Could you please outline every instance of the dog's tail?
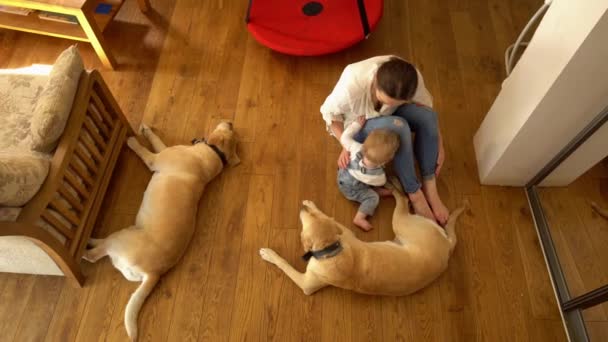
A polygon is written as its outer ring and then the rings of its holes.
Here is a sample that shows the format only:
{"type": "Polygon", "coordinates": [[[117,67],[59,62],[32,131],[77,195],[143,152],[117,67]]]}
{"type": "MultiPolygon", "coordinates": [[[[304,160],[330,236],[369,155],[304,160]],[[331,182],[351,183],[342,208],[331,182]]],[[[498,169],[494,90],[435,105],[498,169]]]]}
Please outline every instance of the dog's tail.
{"type": "Polygon", "coordinates": [[[125,311],[125,325],[129,338],[133,341],[137,341],[138,333],[137,321],[140,310],[144,302],[151,292],[159,280],[160,276],[153,274],[151,275],[144,275],[143,281],[137,289],[131,296],[125,311]]]}
{"type": "Polygon", "coordinates": [[[464,211],[468,207],[468,203],[469,202],[465,201],[464,205],[459,208],[455,210],[451,213],[445,228],[447,235],[448,240],[450,244],[450,255],[454,249],[457,242],[457,237],[455,232],[455,228],[456,222],[458,218],[464,211]]]}
{"type": "Polygon", "coordinates": [[[608,219],[608,210],[600,208],[596,202],[591,202],[591,205],[592,207],[598,214],[606,219],[608,219]]]}
{"type": "Polygon", "coordinates": [[[390,190],[395,191],[402,195],[406,194],[405,193],[398,178],[394,176],[390,176],[384,187],[390,190]]]}

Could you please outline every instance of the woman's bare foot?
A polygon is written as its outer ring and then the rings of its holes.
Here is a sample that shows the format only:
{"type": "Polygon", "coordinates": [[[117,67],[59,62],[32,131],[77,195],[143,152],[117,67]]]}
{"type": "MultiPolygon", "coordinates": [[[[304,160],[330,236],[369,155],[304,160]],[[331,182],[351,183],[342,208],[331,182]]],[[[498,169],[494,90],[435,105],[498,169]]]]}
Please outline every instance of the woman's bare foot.
{"type": "Polygon", "coordinates": [[[427,180],[423,181],[423,193],[431,207],[431,208],[438,223],[442,226],[446,224],[449,217],[449,212],[448,208],[444,205],[439,196],[437,189],[436,182],[435,178],[427,180]]]}
{"type": "Polygon", "coordinates": [[[428,204],[427,200],[421,190],[419,190],[414,193],[409,193],[408,196],[416,214],[427,218],[431,220],[436,222],[436,218],[428,204]]]}
{"type": "Polygon", "coordinates": [[[357,213],[354,219],[353,218],[353,223],[360,228],[365,231],[369,231],[374,228],[373,227],[366,219],[367,215],[361,212],[357,212],[357,213]]]}
{"type": "Polygon", "coordinates": [[[382,187],[376,187],[372,189],[381,197],[385,197],[392,196],[392,191],[386,188],[382,187]]]}

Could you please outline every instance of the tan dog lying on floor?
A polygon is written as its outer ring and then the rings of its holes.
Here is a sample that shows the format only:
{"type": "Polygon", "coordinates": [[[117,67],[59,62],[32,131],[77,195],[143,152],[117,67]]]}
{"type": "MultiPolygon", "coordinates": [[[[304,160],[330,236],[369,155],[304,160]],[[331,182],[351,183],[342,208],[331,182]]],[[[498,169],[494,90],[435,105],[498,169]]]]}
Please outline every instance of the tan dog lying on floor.
{"type": "Polygon", "coordinates": [[[298,272],[274,251],[265,247],[260,250],[261,258],[276,265],[308,295],[326,286],[330,285],[366,294],[385,295],[405,295],[410,294],[426,286],[439,276],[447,267],[450,256],[456,244],[455,223],[464,208],[457,209],[450,216],[445,231],[434,222],[418,215],[410,215],[407,198],[393,188],[396,205],[393,216],[393,230],[396,236],[393,241],[375,242],[365,242],[358,239],[351,231],[323,213],[310,201],[304,201],[300,216],[302,224],[301,241],[306,252],[304,259],[311,258],[304,273],[298,272]]]}
{"type": "Polygon", "coordinates": [[[144,302],[162,275],[175,265],[183,255],[195,230],[198,204],[206,185],[223,170],[226,164],[235,165],[240,162],[236,154],[236,139],[231,123],[224,122],[218,125],[204,144],[195,139],[192,146],[177,146],[167,147],[147,126],[142,126],[141,133],[148,139],[156,153],[151,152],[140,144],[134,137],[128,138],[128,145],[154,173],[145,192],[141,206],[137,215],[135,225],[116,232],[104,239],[91,239],[90,244],[93,248],[87,251],[82,258],[93,263],[108,254],[113,264],[130,281],[144,281],[132,295],[125,310],[125,325],[129,336],[134,342],[137,338],[137,316],[144,302]]]}

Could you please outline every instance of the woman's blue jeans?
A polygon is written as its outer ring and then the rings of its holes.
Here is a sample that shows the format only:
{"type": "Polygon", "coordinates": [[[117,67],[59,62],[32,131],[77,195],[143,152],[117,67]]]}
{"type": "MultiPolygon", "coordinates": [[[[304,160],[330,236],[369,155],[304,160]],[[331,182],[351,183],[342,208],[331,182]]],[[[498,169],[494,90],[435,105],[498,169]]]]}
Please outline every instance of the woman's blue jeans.
{"type": "Polygon", "coordinates": [[[439,148],[437,115],[431,108],[415,104],[404,104],[397,109],[392,116],[383,116],[367,120],[362,130],[354,137],[356,141],[362,143],[373,129],[386,129],[396,132],[400,139],[400,146],[393,161],[394,169],[402,185],[407,193],[413,193],[419,190],[421,186],[416,174],[415,161],[417,159],[423,179],[428,180],[434,178],[439,148]],[[412,133],[415,133],[415,141],[412,140],[412,133]]]}

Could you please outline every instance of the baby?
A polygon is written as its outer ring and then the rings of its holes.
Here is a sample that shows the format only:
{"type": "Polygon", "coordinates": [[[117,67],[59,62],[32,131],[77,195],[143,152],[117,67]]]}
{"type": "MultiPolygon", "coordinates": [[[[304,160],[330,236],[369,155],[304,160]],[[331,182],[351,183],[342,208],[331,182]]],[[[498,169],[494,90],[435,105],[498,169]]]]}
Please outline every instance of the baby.
{"type": "Polygon", "coordinates": [[[372,130],[362,145],[355,141],[352,137],[359,132],[365,123],[365,116],[360,116],[343,132],[340,141],[344,148],[350,152],[351,160],[346,169],[339,169],[338,174],[338,186],[341,192],[346,198],[361,203],[353,223],[367,232],[373,228],[366,218],[372,216],[379,203],[379,195],[389,195],[390,191],[384,188],[372,188],[385,186],[386,177],[383,166],[392,160],[399,147],[399,138],[397,134],[391,131],[383,129],[372,130]]]}

